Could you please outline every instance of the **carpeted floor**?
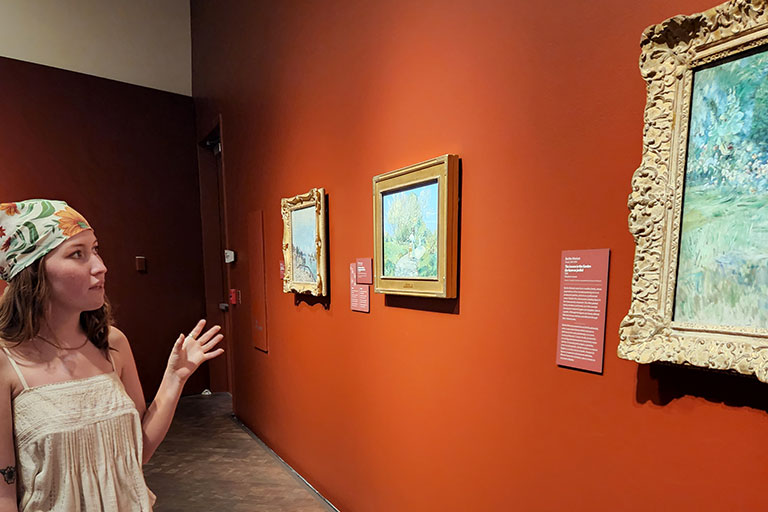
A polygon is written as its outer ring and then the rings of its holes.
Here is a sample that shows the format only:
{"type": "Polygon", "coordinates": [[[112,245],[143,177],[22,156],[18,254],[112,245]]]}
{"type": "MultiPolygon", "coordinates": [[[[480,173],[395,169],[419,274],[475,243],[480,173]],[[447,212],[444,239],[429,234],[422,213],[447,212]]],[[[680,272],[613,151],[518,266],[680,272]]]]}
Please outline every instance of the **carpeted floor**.
{"type": "Polygon", "coordinates": [[[166,438],[144,469],[147,484],[158,497],[154,512],[327,512],[337,510],[330,506],[259,441],[246,431],[232,415],[231,395],[224,393],[217,393],[210,396],[188,396],[181,399],[172,425],[166,438]]]}

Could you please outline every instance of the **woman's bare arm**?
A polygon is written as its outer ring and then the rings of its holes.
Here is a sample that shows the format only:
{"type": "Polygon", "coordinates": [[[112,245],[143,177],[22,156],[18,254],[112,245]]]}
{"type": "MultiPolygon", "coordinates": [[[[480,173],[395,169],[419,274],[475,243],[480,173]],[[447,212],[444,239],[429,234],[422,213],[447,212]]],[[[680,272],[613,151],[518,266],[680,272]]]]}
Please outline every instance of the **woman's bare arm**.
{"type": "Polygon", "coordinates": [[[205,322],[201,320],[187,337],[180,335],[173,347],[166,370],[155,398],[148,408],[146,406],[134,359],[127,339],[123,333],[113,328],[116,335],[114,341],[110,335],[110,344],[120,352],[120,368],[119,373],[126,390],[133,400],[142,418],[143,442],[143,464],[149,460],[166,435],[172,420],[184,385],[191,374],[204,362],[220,355],[224,350],[212,348],[224,337],[218,333],[218,326],[208,330],[205,334],[201,335],[205,322]]]}
{"type": "Polygon", "coordinates": [[[13,390],[10,364],[4,353],[0,352],[0,512],[17,512],[17,496],[16,492],[17,468],[13,437],[13,431],[11,398],[13,390]]]}

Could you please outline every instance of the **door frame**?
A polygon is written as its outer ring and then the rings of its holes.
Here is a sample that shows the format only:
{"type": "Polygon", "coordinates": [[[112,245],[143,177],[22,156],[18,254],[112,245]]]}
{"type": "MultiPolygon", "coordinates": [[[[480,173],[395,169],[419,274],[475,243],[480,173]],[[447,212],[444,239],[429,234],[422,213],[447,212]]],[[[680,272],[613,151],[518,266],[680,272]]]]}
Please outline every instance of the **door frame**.
{"type": "Polygon", "coordinates": [[[213,320],[222,327],[225,338],[223,342],[225,353],[223,369],[218,359],[210,361],[211,389],[215,391],[229,391],[234,398],[234,344],[230,306],[229,311],[220,311],[219,304],[228,302],[227,292],[231,287],[230,266],[224,262],[223,252],[229,245],[227,213],[226,175],[225,171],[223,125],[221,115],[218,115],[204,137],[197,143],[202,235],[206,318],[213,320]],[[217,139],[221,150],[216,154],[210,142],[217,139]],[[222,380],[226,382],[225,389],[221,389],[222,380]],[[218,222],[208,220],[217,218],[218,222]],[[224,377],[220,377],[223,370],[224,377]]]}

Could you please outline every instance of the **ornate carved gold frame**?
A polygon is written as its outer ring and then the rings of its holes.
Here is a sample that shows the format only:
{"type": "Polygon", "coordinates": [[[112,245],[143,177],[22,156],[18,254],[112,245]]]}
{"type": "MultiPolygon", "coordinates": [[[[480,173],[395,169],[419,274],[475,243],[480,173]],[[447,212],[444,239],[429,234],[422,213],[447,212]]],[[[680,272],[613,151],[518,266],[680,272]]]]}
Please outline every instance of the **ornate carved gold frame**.
{"type": "Polygon", "coordinates": [[[629,228],[636,241],[631,307],[620,326],[618,356],[641,363],[665,361],[756,375],[761,381],[768,382],[768,330],[758,329],[687,324],[673,321],[673,312],[692,82],[694,68],[768,43],[768,17],[765,0],[732,0],[705,12],[689,16],[677,16],[645,30],[641,40],[640,70],[648,85],[642,164],[634,173],[629,201],[629,228]]]}
{"type": "Polygon", "coordinates": [[[281,212],[284,226],[283,243],[283,253],[285,269],[283,281],[283,293],[307,293],[317,296],[327,296],[327,264],[326,241],[326,221],[325,188],[313,188],[309,192],[292,197],[281,199],[281,212]],[[306,208],[314,208],[315,216],[315,231],[316,235],[315,242],[317,267],[316,272],[317,280],[313,283],[294,281],[295,269],[293,263],[292,211],[306,208]]]}

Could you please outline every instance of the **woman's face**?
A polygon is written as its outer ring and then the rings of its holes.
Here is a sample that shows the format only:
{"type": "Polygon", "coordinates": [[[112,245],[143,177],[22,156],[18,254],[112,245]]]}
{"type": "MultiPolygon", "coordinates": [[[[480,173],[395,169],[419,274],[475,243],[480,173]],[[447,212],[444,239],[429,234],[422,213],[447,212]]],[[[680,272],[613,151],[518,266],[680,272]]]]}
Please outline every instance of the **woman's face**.
{"type": "Polygon", "coordinates": [[[51,306],[82,312],[99,309],[104,303],[104,286],[107,269],[98,253],[98,242],[92,230],[86,230],[70,238],[46,255],[44,262],[49,288],[51,306]]]}

